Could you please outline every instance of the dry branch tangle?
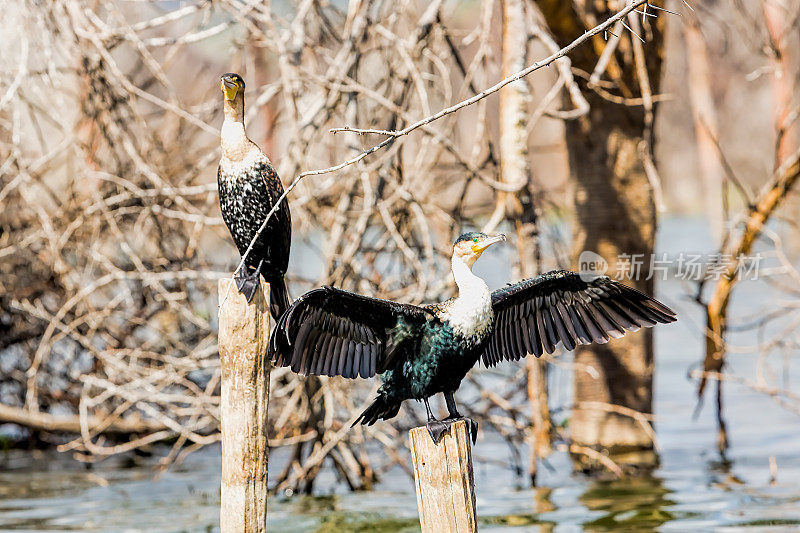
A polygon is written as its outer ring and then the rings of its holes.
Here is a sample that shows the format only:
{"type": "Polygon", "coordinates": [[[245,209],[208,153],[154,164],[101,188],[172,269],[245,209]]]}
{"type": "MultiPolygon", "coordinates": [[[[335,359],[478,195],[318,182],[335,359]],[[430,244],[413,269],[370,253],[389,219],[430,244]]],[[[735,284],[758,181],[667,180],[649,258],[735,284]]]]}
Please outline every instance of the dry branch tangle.
{"type": "MultiPolygon", "coordinates": [[[[507,77],[492,86],[473,96],[417,121],[399,131],[384,130],[389,137],[357,155],[338,164],[322,169],[302,172],[296,176],[269,212],[237,267],[241,268],[252,247],[272,216],[288,195],[304,177],[336,172],[348,166],[359,162],[371,154],[393,143],[396,138],[404,136],[443,117],[456,112],[466,107],[474,104],[499,91],[504,87],[523,78],[531,73],[556,61],[595,35],[604,31],[618,21],[622,20],[638,7],[650,0],[640,0],[631,3],[603,23],[588,31],[568,45],[542,60],[538,61],[514,74],[507,77]]],[[[357,133],[368,131],[340,127],[339,131],[353,131],[357,133]]]]}
{"type": "MultiPolygon", "coordinates": [[[[800,177],[800,149],[786,157],[786,159],[773,175],[772,179],[758,197],[745,220],[742,233],[738,240],[731,243],[725,253],[730,257],[736,258],[750,253],[756,240],[760,236],[764,226],[785,199],[800,177]]],[[[726,350],[724,338],[725,334],[727,310],[732,292],[737,280],[737,263],[732,263],[727,269],[716,284],[706,307],[707,313],[706,353],[703,366],[706,373],[718,373],[722,367],[726,350]]],[[[697,394],[702,397],[707,380],[706,375],[702,374],[697,394]]]]}
{"type": "MultiPolygon", "coordinates": [[[[58,429],[79,429],[77,438],[62,446],[88,460],[177,437],[165,460],[176,460],[217,439],[220,368],[216,353],[214,281],[234,268],[234,251],[219,223],[214,179],[219,101],[214,73],[237,68],[248,74],[249,131],[278,164],[281,176],[296,176],[291,185],[295,232],[322,249],[323,268],[296,277],[294,290],[323,282],[406,301],[436,300],[449,295],[447,244],[462,227],[478,227],[485,209],[501,191],[514,192],[500,178],[496,148],[489,139],[494,114],[488,111],[487,95],[560,58],[592,34],[496,84],[501,69],[492,52],[493,1],[483,5],[473,28],[455,27],[442,3],[399,11],[394,5],[352,1],[344,12],[333,7],[317,10],[309,2],[283,19],[260,3],[231,0],[191,3],[169,12],[105,0],[95,9],[75,0],[65,0],[45,14],[45,7],[13,2],[6,12],[2,79],[10,81],[0,98],[0,259],[0,401],[11,408],[4,417],[45,432],[55,411],[70,413],[58,429]],[[229,63],[213,63],[194,46],[234,26],[243,30],[247,47],[229,63]],[[361,143],[370,138],[327,132],[346,123],[389,135],[370,149],[361,143]],[[256,55],[277,58],[262,84],[253,71],[256,55]],[[113,428],[133,430],[128,441],[109,434],[113,428]],[[207,26],[212,14],[225,20],[207,26]]],[[[279,369],[271,374],[273,428],[270,445],[292,445],[295,458],[275,481],[282,489],[307,490],[324,459],[330,456],[343,480],[355,488],[367,486],[385,469],[404,460],[395,426],[347,431],[343,421],[370,392],[331,380],[301,381],[279,369]],[[367,438],[383,442],[389,459],[370,458],[363,445],[367,438]]],[[[494,403],[477,408],[501,427],[516,427],[494,403]]],[[[635,3],[592,32],[599,33],[642,2],[635,3]]],[[[510,438],[518,438],[516,430],[503,429],[510,438]]]]}

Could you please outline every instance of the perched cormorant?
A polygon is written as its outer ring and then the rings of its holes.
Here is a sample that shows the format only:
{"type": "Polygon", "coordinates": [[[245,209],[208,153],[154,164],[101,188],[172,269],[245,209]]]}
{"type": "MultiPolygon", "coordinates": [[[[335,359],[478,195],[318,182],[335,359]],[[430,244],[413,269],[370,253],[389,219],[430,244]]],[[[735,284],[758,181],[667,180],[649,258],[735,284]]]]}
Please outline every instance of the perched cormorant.
{"type": "MultiPolygon", "coordinates": [[[[277,366],[290,366],[293,371],[304,374],[368,378],[381,373],[383,382],[377,397],[356,421],[367,425],[396,416],[403,400],[411,399],[424,400],[428,419],[427,428],[436,443],[453,420],[463,418],[455,406],[454,393],[469,370],[480,358],[487,367],[504,360],[518,360],[529,354],[552,353],[559,342],[570,351],[578,344],[601,343],[646,326],[676,321],[676,314],[663,304],[637,290],[600,275],[589,276],[563,270],[550,272],[491,292],[485,282],[471,271],[472,265],[489,246],[506,239],[503,235],[493,236],[472,232],[460,236],[453,246],[452,267],[459,296],[438,304],[418,306],[367,297],[331,287],[312,290],[296,300],[278,322],[270,344],[269,354],[277,366]],[[435,420],[427,399],[438,392],[444,393],[449,413],[444,421],[435,420]]],[[[477,426],[468,419],[474,440],[477,426]]]]}
{"type": "MultiPolygon", "coordinates": [[[[228,73],[221,76],[221,89],[224,95],[224,120],[221,130],[221,156],[218,172],[218,183],[221,214],[241,255],[245,253],[267,215],[284,191],[281,181],[267,156],[246,135],[244,121],[244,81],[238,74],[228,73]]],[[[291,232],[291,219],[287,202],[283,201],[256,241],[241,270],[236,273],[235,279],[238,290],[246,296],[248,303],[252,300],[259,283],[259,274],[270,284],[270,311],[276,321],[290,305],[284,278],[289,259],[291,232]]]]}

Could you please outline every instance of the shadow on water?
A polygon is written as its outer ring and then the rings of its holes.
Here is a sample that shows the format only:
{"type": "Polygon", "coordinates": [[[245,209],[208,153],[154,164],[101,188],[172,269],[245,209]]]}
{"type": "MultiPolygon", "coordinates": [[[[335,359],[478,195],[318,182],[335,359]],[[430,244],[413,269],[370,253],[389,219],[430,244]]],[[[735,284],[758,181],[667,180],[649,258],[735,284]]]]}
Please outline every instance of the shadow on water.
{"type": "Polygon", "coordinates": [[[583,523],[584,529],[594,531],[629,531],[652,530],[676,518],[674,513],[667,509],[676,503],[669,497],[671,492],[659,477],[650,475],[631,479],[590,482],[578,501],[589,511],[597,516],[583,523]]]}
{"type": "Polygon", "coordinates": [[[377,513],[350,513],[329,515],[323,518],[315,533],[331,533],[348,532],[359,533],[363,532],[386,533],[402,533],[419,531],[419,523],[417,519],[386,518],[377,513]]]}
{"type": "Polygon", "coordinates": [[[501,527],[514,528],[526,526],[538,526],[539,533],[547,533],[551,532],[555,529],[557,522],[545,517],[547,514],[557,509],[556,505],[552,502],[553,489],[548,487],[537,487],[524,492],[528,492],[532,493],[532,514],[511,514],[496,516],[483,516],[479,514],[478,521],[482,529],[485,527],[501,527]]]}
{"type": "Polygon", "coordinates": [[[374,506],[361,505],[362,510],[356,510],[348,504],[349,496],[331,494],[323,496],[303,496],[273,500],[270,508],[276,512],[269,517],[268,529],[287,532],[304,531],[319,533],[350,533],[371,532],[382,533],[397,532],[402,533],[419,531],[419,521],[413,515],[408,517],[389,515],[374,506]]]}

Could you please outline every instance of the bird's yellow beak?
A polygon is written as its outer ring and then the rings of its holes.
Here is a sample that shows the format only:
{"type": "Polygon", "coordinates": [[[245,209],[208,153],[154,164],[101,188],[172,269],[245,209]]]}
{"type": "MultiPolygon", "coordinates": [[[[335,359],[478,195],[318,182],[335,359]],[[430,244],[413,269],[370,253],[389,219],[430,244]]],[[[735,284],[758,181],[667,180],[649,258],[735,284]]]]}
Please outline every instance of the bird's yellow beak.
{"type": "Polygon", "coordinates": [[[234,100],[236,96],[239,89],[238,85],[234,82],[223,77],[221,79],[221,89],[225,96],[226,100],[230,101],[234,100]]]}
{"type": "Polygon", "coordinates": [[[494,244],[499,242],[506,241],[506,236],[503,234],[499,234],[494,236],[488,237],[478,242],[473,244],[471,248],[473,252],[479,255],[489,247],[494,244]]]}

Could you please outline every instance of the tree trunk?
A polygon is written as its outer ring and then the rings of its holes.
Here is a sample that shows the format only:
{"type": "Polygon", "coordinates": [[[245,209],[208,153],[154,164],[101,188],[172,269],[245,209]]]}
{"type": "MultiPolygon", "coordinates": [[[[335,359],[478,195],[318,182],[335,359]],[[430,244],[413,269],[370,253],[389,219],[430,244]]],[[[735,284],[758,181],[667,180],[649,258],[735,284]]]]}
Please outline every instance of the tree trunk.
{"type": "MultiPolygon", "coordinates": [[[[608,275],[616,278],[626,259],[635,265],[622,279],[638,289],[652,295],[654,283],[648,277],[656,226],[656,208],[653,185],[656,179],[648,167],[653,150],[652,121],[654,110],[652,95],[658,93],[663,45],[663,16],[647,19],[642,29],[638,15],[633,14],[625,22],[648,42],[640,46],[627,29],[615,28],[620,38],[601,75],[605,97],[581,81],[591,109],[587,115],[566,123],[566,141],[575,187],[574,251],[576,260],[583,250],[599,253],[608,263],[608,275]]],[[[580,347],[575,354],[574,389],[575,402],[601,402],[623,406],[645,413],[652,413],[653,356],[652,333],[645,330],[602,345],[580,347]],[[586,365],[595,369],[596,376],[587,372],[586,365]]],[[[571,440],[578,445],[609,449],[618,463],[647,466],[657,461],[651,439],[636,420],[611,411],[584,408],[574,410],[570,423],[571,440]]],[[[610,16],[619,3],[548,0],[538,0],[548,25],[561,47],[610,16]]],[[[594,72],[606,44],[602,35],[596,35],[590,45],[579,48],[571,57],[573,66],[587,73],[594,72]]],[[[586,463],[586,456],[576,456],[579,468],[594,468],[599,465],[586,463]]]]}
{"type": "MultiPolygon", "coordinates": [[[[588,120],[568,124],[567,137],[571,169],[576,181],[575,200],[576,213],[574,243],[575,258],[584,250],[598,253],[609,263],[608,274],[613,277],[626,268],[617,259],[629,256],[631,263],[632,285],[651,295],[653,290],[653,280],[646,280],[650,255],[653,251],[656,219],[652,190],[641,161],[638,148],[641,142],[642,123],[633,121],[615,105],[590,99],[591,109],[588,120]],[[643,262],[637,276],[634,258],[639,258],[643,262]]],[[[644,413],[652,413],[653,355],[651,330],[647,329],[601,345],[581,347],[575,352],[574,394],[576,402],[601,402],[628,407],[644,413]],[[595,369],[600,376],[590,374],[584,369],[587,365],[595,369]]],[[[579,445],[612,449],[618,452],[652,448],[652,440],[633,418],[604,410],[576,409],[569,424],[572,441],[579,445]]],[[[652,458],[643,457],[644,462],[650,462],[652,458]]],[[[642,462],[632,457],[633,464],[642,462]]]]}
{"type": "MultiPolygon", "coordinates": [[[[538,246],[537,215],[534,203],[528,152],[528,119],[531,96],[527,80],[521,79],[500,89],[500,145],[500,181],[508,185],[517,187],[516,192],[499,192],[495,212],[491,220],[499,222],[504,216],[514,224],[519,262],[518,277],[528,278],[539,274],[540,260],[538,246]]],[[[528,383],[527,388],[531,411],[532,426],[529,468],[531,483],[535,485],[538,458],[545,458],[551,451],[550,435],[551,427],[547,386],[547,361],[530,356],[526,362],[528,383]]],[[[528,40],[530,35],[525,0],[502,0],[502,76],[507,77],[523,69],[527,63],[528,40]]]]}

